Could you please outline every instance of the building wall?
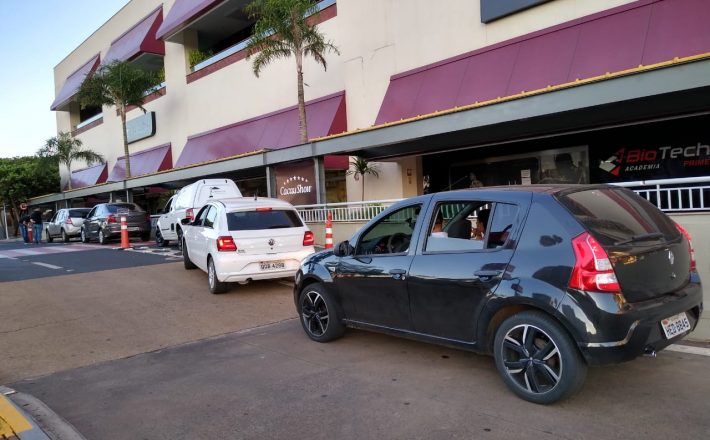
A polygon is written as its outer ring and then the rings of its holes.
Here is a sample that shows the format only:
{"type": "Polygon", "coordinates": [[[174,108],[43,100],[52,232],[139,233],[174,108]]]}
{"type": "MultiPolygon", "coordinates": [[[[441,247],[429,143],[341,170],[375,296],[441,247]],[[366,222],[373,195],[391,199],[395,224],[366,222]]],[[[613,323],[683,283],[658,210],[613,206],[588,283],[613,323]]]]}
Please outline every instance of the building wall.
{"type": "MultiPolygon", "coordinates": [[[[338,16],[319,25],[322,32],[340,48],[341,55],[327,55],[328,71],[324,70],[310,59],[305,63],[306,100],[313,99],[346,89],[348,130],[371,126],[375,120],[391,75],[595,12],[626,3],[631,0],[556,0],[485,25],[480,22],[480,5],[478,1],[462,0],[447,0],[444,7],[431,8],[431,2],[423,0],[338,0],[338,16]]],[[[132,153],[171,141],[173,161],[177,161],[188,136],[296,104],[296,85],[293,59],[282,60],[266,67],[258,80],[251,71],[251,61],[241,60],[187,85],[186,48],[191,47],[189,34],[185,45],[167,42],[165,61],[167,95],[145,105],[147,110],[156,112],[156,136],[129,145],[132,153]]],[[[160,0],[132,0],[54,68],[55,88],[59,90],[67,76],[97,53],[106,54],[111,42],[161,4],[160,0]]],[[[110,170],[123,152],[119,119],[113,109],[104,109],[104,123],[78,135],[86,147],[96,150],[107,158],[110,170]]],[[[409,163],[382,163],[385,176],[372,181],[370,197],[389,198],[413,194],[410,181],[421,182],[419,168],[409,163]],[[417,174],[410,179],[400,174],[410,168],[417,174]]],[[[71,131],[70,112],[57,112],[58,131],[71,131]]],[[[349,177],[348,198],[356,201],[360,195],[359,184],[349,177]]],[[[163,2],[163,17],[167,13],[175,0],[163,2]]],[[[139,109],[128,114],[129,120],[139,115],[139,109]]],[[[66,180],[66,170],[62,170],[62,178],[66,180]]]]}

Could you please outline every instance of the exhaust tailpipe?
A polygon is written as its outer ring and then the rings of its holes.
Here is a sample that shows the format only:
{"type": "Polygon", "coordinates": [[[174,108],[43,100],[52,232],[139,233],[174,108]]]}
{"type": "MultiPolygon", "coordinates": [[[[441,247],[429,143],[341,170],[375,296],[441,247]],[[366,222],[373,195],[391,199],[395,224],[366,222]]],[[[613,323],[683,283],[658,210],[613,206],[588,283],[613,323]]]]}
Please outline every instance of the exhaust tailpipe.
{"type": "Polygon", "coordinates": [[[643,352],[643,356],[652,358],[656,358],[657,356],[656,350],[652,347],[650,346],[646,346],[648,347],[645,347],[643,352]]]}

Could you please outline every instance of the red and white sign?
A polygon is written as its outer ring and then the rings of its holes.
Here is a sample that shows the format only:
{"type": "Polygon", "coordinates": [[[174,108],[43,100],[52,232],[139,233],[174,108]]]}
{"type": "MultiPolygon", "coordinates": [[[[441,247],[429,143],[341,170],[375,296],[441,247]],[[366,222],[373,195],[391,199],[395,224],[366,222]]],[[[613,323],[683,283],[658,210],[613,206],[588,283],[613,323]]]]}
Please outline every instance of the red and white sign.
{"type": "Polygon", "coordinates": [[[28,207],[27,203],[21,203],[19,207],[21,211],[24,211],[28,209],[28,207]]]}

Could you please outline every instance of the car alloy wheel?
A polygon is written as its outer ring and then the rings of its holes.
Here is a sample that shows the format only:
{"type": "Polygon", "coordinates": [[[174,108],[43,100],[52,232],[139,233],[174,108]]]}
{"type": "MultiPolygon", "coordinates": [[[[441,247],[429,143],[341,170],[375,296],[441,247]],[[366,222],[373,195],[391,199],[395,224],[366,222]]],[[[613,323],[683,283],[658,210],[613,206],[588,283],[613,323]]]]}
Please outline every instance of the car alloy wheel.
{"type": "Polygon", "coordinates": [[[64,229],[62,229],[61,232],[61,237],[63,242],[67,242],[69,241],[69,237],[64,229]]]}
{"type": "Polygon", "coordinates": [[[341,315],[338,307],[332,300],[329,293],[322,284],[316,283],[307,286],[300,295],[299,302],[299,309],[301,317],[301,323],[304,330],[310,339],[319,342],[327,342],[341,337],[344,332],[345,327],[341,319],[341,315]]]}
{"type": "Polygon", "coordinates": [[[586,378],[587,366],[566,330],[550,316],[538,311],[528,311],[515,314],[504,321],[496,331],[494,346],[495,363],[501,376],[511,390],[524,399],[535,403],[548,404],[569,397],[580,389],[586,378]]]}
{"type": "Polygon", "coordinates": [[[107,242],[107,240],[104,234],[102,229],[99,229],[98,239],[100,244],[104,246],[107,242]]]}
{"type": "Polygon", "coordinates": [[[82,244],[83,243],[87,243],[88,241],[85,230],[86,229],[82,228],[80,234],[82,244]]]}
{"type": "Polygon", "coordinates": [[[53,242],[53,238],[50,234],[49,229],[45,229],[46,233],[47,240],[50,244],[51,243],[53,242]]]}
{"type": "Polygon", "coordinates": [[[196,269],[197,266],[190,260],[188,253],[187,247],[181,240],[181,246],[180,246],[183,258],[184,266],[185,270],[191,270],[196,269]]]}
{"type": "Polygon", "coordinates": [[[156,229],[155,235],[156,245],[159,247],[165,247],[167,243],[164,239],[159,229],[156,229]]]}
{"type": "Polygon", "coordinates": [[[220,282],[216,274],[216,270],[214,262],[210,257],[208,263],[208,277],[209,289],[211,293],[216,294],[222,293],[226,292],[228,288],[228,284],[225,282],[220,282]]]}

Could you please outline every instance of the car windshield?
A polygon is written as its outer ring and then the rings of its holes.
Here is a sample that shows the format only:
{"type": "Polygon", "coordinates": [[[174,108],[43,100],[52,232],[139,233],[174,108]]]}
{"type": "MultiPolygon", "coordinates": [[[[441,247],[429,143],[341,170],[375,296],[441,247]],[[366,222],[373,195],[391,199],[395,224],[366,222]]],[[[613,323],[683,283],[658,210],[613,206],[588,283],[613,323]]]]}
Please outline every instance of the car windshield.
{"type": "Polygon", "coordinates": [[[303,224],[296,212],[292,210],[271,210],[267,211],[240,211],[227,213],[227,220],[229,231],[250,230],[274,229],[285,228],[302,227],[303,224]]]}
{"type": "Polygon", "coordinates": [[[90,210],[88,209],[84,210],[74,209],[69,211],[69,217],[74,218],[86,218],[88,213],[90,210]]]}
{"type": "Polygon", "coordinates": [[[110,213],[114,214],[120,211],[135,211],[142,212],[141,208],[134,204],[128,203],[118,203],[112,204],[107,205],[107,208],[110,213]]]}
{"type": "Polygon", "coordinates": [[[654,245],[660,241],[671,241],[677,238],[679,234],[672,221],[656,207],[631,191],[619,188],[601,188],[597,189],[573,192],[559,198],[562,203],[594,236],[603,245],[617,245],[629,243],[654,245]]]}

